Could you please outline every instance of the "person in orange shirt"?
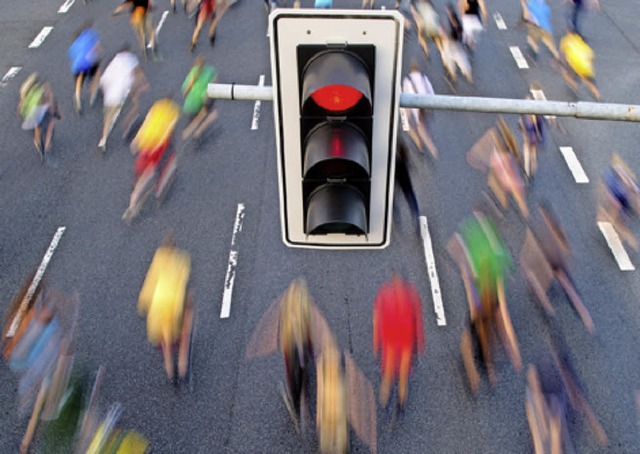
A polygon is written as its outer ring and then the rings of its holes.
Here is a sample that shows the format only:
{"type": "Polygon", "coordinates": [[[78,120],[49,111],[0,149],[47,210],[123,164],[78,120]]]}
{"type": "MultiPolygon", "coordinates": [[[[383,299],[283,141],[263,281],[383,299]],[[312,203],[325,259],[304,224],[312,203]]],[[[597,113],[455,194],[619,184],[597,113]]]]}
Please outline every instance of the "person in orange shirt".
{"type": "Polygon", "coordinates": [[[408,378],[414,353],[422,353],[425,349],[425,345],[420,298],[415,286],[403,280],[394,272],[390,281],[383,284],[379,290],[374,303],[373,320],[373,350],[375,355],[382,351],[381,361],[382,379],[380,394],[380,402],[383,406],[387,407],[393,382],[398,377],[398,405],[402,409],[406,402],[408,394],[408,378]]]}

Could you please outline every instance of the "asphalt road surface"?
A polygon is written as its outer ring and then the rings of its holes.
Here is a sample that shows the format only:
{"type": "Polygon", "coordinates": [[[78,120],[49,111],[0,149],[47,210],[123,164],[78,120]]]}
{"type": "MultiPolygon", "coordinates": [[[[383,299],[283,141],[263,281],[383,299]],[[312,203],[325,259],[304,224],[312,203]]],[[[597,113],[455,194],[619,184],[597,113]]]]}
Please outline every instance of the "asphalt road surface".
{"type": "MultiPolygon", "coordinates": [[[[78,291],[82,302],[76,346],[78,360],[94,369],[103,364],[107,371],[101,395],[103,409],[113,402],[124,403],[123,426],[144,433],[157,453],[251,453],[312,452],[318,448],[312,435],[303,441],[295,432],[277,389],[285,368],[278,355],[245,362],[245,345],[261,315],[295,277],[302,274],[343,349],[349,351],[377,391],[380,371],[371,351],[373,298],[393,266],[418,287],[422,300],[428,350],[412,370],[408,408],[402,420],[388,428],[383,409],[378,409],[378,451],[384,453],[524,453],[534,451],[524,408],[525,375],[514,371],[504,355],[498,356],[498,386],[492,390],[484,376],[476,398],[467,390],[457,347],[467,314],[464,290],[456,268],[444,247],[470,210],[484,203],[486,176],[466,164],[466,150],[496,121],[496,115],[439,111],[433,114],[432,132],[441,157],[436,161],[415,151],[412,172],[422,215],[427,217],[447,325],[437,326],[425,255],[425,239],[418,235],[405,200],[397,190],[391,246],[382,251],[328,251],[289,249],[281,241],[272,104],[217,100],[220,115],[202,140],[181,146],[177,177],[162,207],[149,202],[131,226],[121,221],[133,182],[133,159],[116,123],[104,159],[96,152],[103,118],[99,104],[90,109],[85,91],[82,117],[72,107],[73,82],[66,54],[75,30],[86,18],[93,18],[108,58],[126,41],[136,44],[126,16],[111,18],[116,0],[75,1],[66,12],[58,12],[64,1],[4,0],[0,15],[0,76],[7,74],[0,88],[0,236],[0,309],[4,310],[28,274],[39,264],[58,227],[66,227],[45,274],[46,282],[67,292],[78,291]],[[192,282],[197,315],[193,361],[193,389],[175,388],[166,381],[160,354],[146,341],[145,322],[136,314],[136,298],[155,249],[169,229],[192,256],[192,282]],[[20,83],[34,70],[51,82],[65,118],[57,125],[52,154],[41,164],[28,131],[23,131],[15,114],[20,83]],[[28,47],[44,27],[54,27],[38,47],[28,47]],[[224,294],[230,297],[229,318],[220,318],[224,294]]],[[[567,231],[574,254],[574,278],[596,325],[596,335],[589,336],[558,287],[549,294],[558,313],[552,323],[564,333],[586,393],[609,438],[608,446],[599,448],[583,419],[570,419],[576,453],[640,453],[640,437],[634,392],[640,388],[640,287],[637,270],[621,270],[595,222],[596,191],[600,177],[615,151],[638,171],[638,124],[561,118],[558,129],[549,129],[537,176],[527,198],[531,207],[545,198],[553,205],[567,231]],[[558,147],[571,147],[589,181],[578,184],[558,147]]],[[[592,100],[584,86],[577,96],[569,90],[544,49],[536,60],[527,51],[525,29],[518,27],[519,1],[489,1],[489,20],[473,58],[474,86],[458,81],[455,94],[512,98],[525,98],[531,83],[538,83],[549,100],[592,100]],[[509,50],[513,45],[522,49],[529,67],[521,70],[509,50]],[[507,29],[498,28],[494,14],[501,15],[507,29]]],[[[581,26],[595,52],[598,84],[605,102],[640,104],[640,32],[636,2],[603,2],[602,11],[588,11],[581,26]]],[[[221,21],[213,48],[202,35],[196,50],[218,69],[220,83],[271,83],[266,13],[261,0],[239,0],[221,21]]],[[[193,59],[188,50],[193,24],[181,11],[167,14],[170,0],[158,0],[154,16],[162,60],[141,63],[153,88],[142,96],[142,111],[163,95],[180,98],[180,87],[193,59]]],[[[506,283],[510,310],[525,365],[543,348],[548,324],[524,285],[520,271],[515,266],[506,283]]],[[[17,452],[27,421],[17,414],[17,379],[5,366],[0,368],[0,453],[17,452]]],[[[404,70],[415,57],[431,79],[437,94],[453,94],[436,51],[427,63],[419,52],[413,32],[405,40],[404,70]]],[[[512,207],[497,222],[514,257],[518,257],[526,226],[512,207]]],[[[563,34],[565,4],[551,0],[556,40],[563,34]]],[[[367,452],[366,446],[353,435],[349,441],[354,452],[367,452]]],[[[359,0],[335,0],[335,8],[359,7],[359,0]]],[[[631,264],[640,265],[640,255],[627,248],[631,264]]],[[[444,13],[444,1],[435,1],[438,11],[444,13]]],[[[393,0],[376,2],[391,9],[393,0]]],[[[33,450],[42,444],[37,433],[33,450]]],[[[515,127],[517,117],[506,118],[515,127]]]]}

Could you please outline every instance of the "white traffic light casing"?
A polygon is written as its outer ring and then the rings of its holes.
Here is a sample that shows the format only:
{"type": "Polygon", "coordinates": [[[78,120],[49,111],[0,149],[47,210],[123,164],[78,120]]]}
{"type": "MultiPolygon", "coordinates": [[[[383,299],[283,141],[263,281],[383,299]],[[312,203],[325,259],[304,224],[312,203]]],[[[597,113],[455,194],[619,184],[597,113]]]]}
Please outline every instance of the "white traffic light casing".
{"type": "Polygon", "coordinates": [[[403,29],[403,16],[396,11],[278,9],[270,15],[271,56],[282,232],[285,244],[292,247],[335,249],[366,249],[387,247],[390,241],[400,84],[403,29]]]}

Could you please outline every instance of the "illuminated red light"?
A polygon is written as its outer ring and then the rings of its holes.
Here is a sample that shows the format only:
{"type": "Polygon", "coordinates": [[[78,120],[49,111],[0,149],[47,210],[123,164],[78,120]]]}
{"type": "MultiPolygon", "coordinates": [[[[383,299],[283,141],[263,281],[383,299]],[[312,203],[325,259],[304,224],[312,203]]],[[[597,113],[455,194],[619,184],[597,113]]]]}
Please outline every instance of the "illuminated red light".
{"type": "Polygon", "coordinates": [[[357,104],[364,95],[358,90],[350,86],[338,84],[324,86],[312,93],[311,97],[318,106],[332,112],[342,112],[351,108],[357,104]]]}

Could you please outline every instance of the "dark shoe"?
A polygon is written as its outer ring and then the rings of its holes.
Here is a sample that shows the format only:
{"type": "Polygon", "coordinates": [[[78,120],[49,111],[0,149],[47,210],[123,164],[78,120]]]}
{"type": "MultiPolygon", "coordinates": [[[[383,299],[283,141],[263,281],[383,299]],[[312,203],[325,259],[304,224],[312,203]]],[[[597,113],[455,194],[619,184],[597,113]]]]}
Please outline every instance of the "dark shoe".
{"type": "Polygon", "coordinates": [[[193,41],[190,45],[189,49],[190,53],[193,53],[195,48],[196,48],[196,43],[194,42],[193,41]]]}

